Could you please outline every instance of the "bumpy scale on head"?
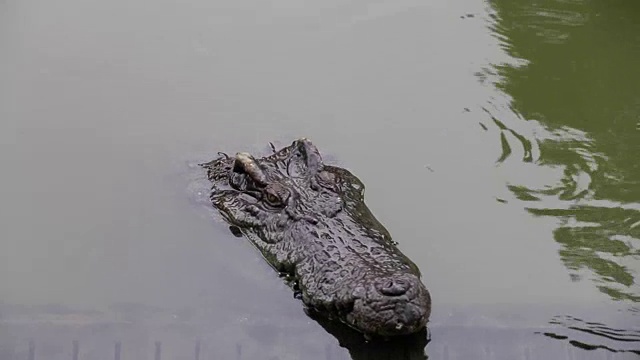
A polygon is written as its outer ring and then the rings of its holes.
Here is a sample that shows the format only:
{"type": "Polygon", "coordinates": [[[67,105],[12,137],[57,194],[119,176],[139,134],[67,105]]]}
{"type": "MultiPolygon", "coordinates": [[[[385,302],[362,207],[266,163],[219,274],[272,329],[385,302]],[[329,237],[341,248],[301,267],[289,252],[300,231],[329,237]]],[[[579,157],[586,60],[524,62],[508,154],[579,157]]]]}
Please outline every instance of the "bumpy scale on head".
{"type": "Polygon", "coordinates": [[[305,305],[323,315],[340,320],[365,334],[389,336],[413,333],[423,329],[430,315],[431,301],[429,293],[421,281],[419,269],[392,243],[390,234],[371,213],[364,202],[364,186],[359,179],[345,169],[323,164],[319,151],[309,140],[302,138],[269,156],[257,159],[246,153],[238,153],[234,158],[226,156],[202,165],[208,170],[208,177],[213,183],[212,202],[229,223],[239,228],[255,244],[272,266],[279,271],[289,273],[297,282],[305,305]]]}

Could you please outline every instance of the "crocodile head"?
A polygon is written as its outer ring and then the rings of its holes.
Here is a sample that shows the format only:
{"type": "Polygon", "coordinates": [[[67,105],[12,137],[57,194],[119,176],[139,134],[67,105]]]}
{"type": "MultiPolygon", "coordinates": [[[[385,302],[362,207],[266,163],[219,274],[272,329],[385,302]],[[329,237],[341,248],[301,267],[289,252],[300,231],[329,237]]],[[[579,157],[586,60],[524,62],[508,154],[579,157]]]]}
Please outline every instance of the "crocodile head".
{"type": "Polygon", "coordinates": [[[239,153],[234,157],[224,156],[203,165],[208,171],[208,179],[213,182],[211,201],[228,223],[240,230],[262,253],[267,261],[278,271],[289,276],[307,308],[316,314],[339,320],[367,335],[393,336],[414,333],[424,328],[430,315],[431,301],[429,293],[421,281],[419,269],[396,246],[388,232],[372,214],[364,202],[364,184],[346,169],[324,164],[317,148],[309,140],[302,138],[266,157],[256,158],[247,153],[239,153]]]}

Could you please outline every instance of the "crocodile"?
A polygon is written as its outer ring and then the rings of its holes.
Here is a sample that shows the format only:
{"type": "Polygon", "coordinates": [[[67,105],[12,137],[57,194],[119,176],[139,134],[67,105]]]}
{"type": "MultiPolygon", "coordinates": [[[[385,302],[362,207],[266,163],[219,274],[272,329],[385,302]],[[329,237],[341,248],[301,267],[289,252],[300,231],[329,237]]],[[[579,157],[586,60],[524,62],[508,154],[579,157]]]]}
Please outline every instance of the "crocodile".
{"type": "Polygon", "coordinates": [[[364,202],[364,184],[346,168],[324,164],[319,151],[310,140],[301,137],[279,151],[271,144],[272,154],[257,158],[246,152],[239,152],[233,157],[221,152],[218,158],[200,165],[206,169],[208,178],[212,183],[211,202],[237,235],[244,235],[260,251],[267,262],[291,283],[297,297],[301,299],[308,314],[320,315],[332,320],[338,320],[369,338],[379,336],[387,338],[417,333],[425,328],[431,312],[431,296],[421,279],[421,274],[416,264],[401,252],[388,231],[374,216],[364,202]]]}

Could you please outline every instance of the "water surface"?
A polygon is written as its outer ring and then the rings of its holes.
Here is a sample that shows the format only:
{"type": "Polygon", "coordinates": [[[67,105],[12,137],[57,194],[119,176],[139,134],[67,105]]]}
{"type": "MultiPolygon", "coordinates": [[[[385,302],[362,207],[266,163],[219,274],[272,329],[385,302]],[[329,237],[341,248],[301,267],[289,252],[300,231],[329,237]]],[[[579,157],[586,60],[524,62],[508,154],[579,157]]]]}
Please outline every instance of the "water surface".
{"type": "Polygon", "coordinates": [[[430,358],[633,358],[639,350],[640,170],[636,158],[640,150],[639,5],[621,0],[603,4],[587,1],[469,1],[321,2],[147,1],[8,1],[0,3],[0,159],[4,186],[0,187],[0,355],[9,359],[74,357],[73,340],[77,340],[79,357],[112,359],[118,345],[123,358],[185,358],[274,359],[420,358],[425,351],[430,358]],[[284,146],[301,135],[311,138],[329,162],[349,168],[367,184],[367,204],[421,269],[434,299],[430,345],[415,341],[413,353],[393,354],[394,349],[373,351],[348,336],[333,335],[303,313],[301,305],[246,240],[233,237],[204,200],[207,185],[195,163],[212,159],[218,151],[266,153],[269,140],[284,146]]]}

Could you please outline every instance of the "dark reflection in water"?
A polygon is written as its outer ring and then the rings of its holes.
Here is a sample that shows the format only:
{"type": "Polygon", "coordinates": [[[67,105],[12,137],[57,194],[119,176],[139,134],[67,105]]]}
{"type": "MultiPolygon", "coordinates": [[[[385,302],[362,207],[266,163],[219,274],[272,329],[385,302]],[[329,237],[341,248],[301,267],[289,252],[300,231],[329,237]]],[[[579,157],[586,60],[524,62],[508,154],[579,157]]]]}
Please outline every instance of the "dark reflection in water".
{"type": "MultiPolygon", "coordinates": [[[[497,161],[502,164],[509,158],[516,139],[521,142],[525,150],[524,162],[531,161],[538,165],[540,173],[553,174],[551,178],[511,182],[509,188],[517,199],[523,201],[530,214],[557,218],[560,224],[554,232],[554,238],[561,246],[559,254],[573,281],[590,280],[603,293],[623,306],[629,307],[640,301],[640,160],[640,70],[640,2],[619,0],[603,2],[576,0],[571,1],[545,0],[536,2],[491,0],[494,12],[491,27],[506,52],[517,60],[512,64],[497,65],[489,72],[497,77],[496,86],[510,97],[509,107],[521,118],[512,123],[491,116],[500,129],[503,154],[497,161]],[[524,136],[513,130],[521,119],[541,126],[529,136],[524,136]],[[511,140],[504,131],[509,131],[516,137],[511,140]],[[537,154],[531,156],[532,143],[537,154]]],[[[640,349],[638,333],[619,334],[617,330],[572,319],[582,324],[577,327],[595,336],[590,344],[564,337],[574,345],[586,349],[629,349],[629,344],[635,344],[633,351],[640,349]],[[599,345],[605,340],[609,341],[608,345],[599,345]]],[[[629,316],[639,316],[634,311],[628,310],[629,316]]]]}
{"type": "MultiPolygon", "coordinates": [[[[385,340],[377,339],[370,341],[365,340],[363,335],[339,323],[318,317],[313,317],[324,329],[335,337],[339,342],[340,346],[347,349],[350,355],[353,360],[424,360],[428,359],[424,349],[430,340],[427,328],[415,334],[385,340]]],[[[327,359],[331,359],[335,358],[331,353],[331,349],[327,349],[327,359]]]]}

